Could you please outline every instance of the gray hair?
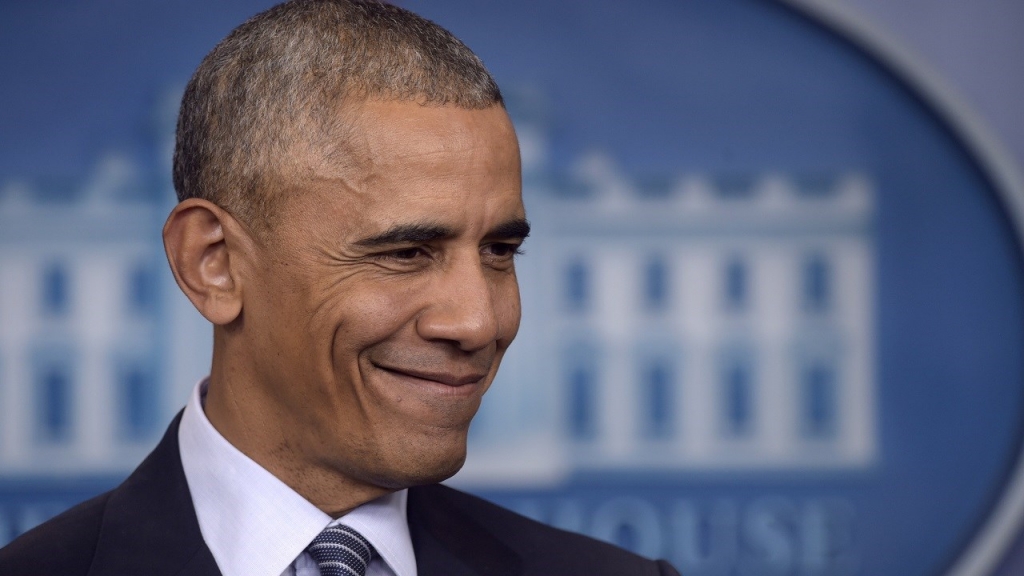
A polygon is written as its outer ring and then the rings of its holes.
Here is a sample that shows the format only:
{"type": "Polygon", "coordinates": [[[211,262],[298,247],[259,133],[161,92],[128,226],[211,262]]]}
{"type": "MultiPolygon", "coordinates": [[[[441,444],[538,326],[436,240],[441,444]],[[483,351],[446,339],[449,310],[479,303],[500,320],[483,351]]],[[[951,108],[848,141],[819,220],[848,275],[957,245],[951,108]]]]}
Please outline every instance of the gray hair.
{"type": "Polygon", "coordinates": [[[499,89],[479,58],[451,33],[432,22],[402,8],[374,0],[292,0],[263,11],[236,28],[205,57],[186,87],[177,124],[173,177],[178,199],[204,198],[220,206],[258,230],[270,225],[274,200],[267,188],[300,137],[312,143],[339,129],[341,102],[350,99],[408,100],[427,105],[452,105],[471,110],[504,104],[499,89]]]}

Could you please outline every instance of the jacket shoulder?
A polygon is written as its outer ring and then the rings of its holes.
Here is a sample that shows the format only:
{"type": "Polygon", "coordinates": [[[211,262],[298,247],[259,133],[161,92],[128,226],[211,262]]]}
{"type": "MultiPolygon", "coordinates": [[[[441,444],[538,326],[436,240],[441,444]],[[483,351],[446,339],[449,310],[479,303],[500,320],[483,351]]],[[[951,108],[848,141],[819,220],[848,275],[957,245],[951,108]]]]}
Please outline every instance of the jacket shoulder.
{"type": "Polygon", "coordinates": [[[476,496],[442,485],[417,487],[417,498],[442,506],[454,507],[485,529],[524,559],[526,573],[595,574],[678,575],[666,562],[650,560],[608,543],[584,535],[555,528],[526,517],[476,496]]]}
{"type": "Polygon", "coordinates": [[[22,535],[0,550],[0,573],[6,576],[84,576],[89,571],[98,541],[104,512],[111,492],[107,492],[77,505],[22,535]]]}

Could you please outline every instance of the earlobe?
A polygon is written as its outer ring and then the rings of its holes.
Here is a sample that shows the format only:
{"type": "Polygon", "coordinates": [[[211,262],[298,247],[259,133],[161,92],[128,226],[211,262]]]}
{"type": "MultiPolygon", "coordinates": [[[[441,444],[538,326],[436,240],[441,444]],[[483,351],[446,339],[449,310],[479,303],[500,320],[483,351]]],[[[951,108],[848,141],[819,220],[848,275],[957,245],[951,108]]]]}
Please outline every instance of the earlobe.
{"type": "Polygon", "coordinates": [[[172,210],[163,229],[164,246],[171,269],[180,288],[203,316],[215,325],[226,325],[238,318],[242,310],[242,289],[241,276],[236,269],[242,259],[235,257],[227,232],[238,228],[230,214],[209,201],[193,198],[181,202],[172,210]]]}

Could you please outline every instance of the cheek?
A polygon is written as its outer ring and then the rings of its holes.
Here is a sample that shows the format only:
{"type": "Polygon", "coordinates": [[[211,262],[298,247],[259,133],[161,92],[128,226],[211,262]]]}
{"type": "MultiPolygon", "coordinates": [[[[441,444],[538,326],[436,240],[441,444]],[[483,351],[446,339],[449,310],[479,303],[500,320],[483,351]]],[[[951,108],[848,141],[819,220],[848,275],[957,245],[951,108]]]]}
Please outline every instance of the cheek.
{"type": "Polygon", "coordinates": [[[346,356],[357,354],[368,347],[388,339],[412,322],[418,309],[417,296],[421,291],[408,283],[390,282],[340,283],[336,292],[324,304],[317,320],[317,331],[330,333],[333,340],[335,353],[341,352],[346,356]]]}
{"type": "Polygon", "coordinates": [[[374,393],[364,383],[366,353],[382,342],[388,341],[415,317],[412,299],[403,291],[389,290],[371,283],[339,283],[331,294],[321,299],[316,305],[306,337],[308,344],[307,356],[309,365],[316,367],[316,385],[321,393],[307,399],[328,423],[324,433],[332,435],[340,414],[343,421],[359,421],[381,403],[374,393]]]}

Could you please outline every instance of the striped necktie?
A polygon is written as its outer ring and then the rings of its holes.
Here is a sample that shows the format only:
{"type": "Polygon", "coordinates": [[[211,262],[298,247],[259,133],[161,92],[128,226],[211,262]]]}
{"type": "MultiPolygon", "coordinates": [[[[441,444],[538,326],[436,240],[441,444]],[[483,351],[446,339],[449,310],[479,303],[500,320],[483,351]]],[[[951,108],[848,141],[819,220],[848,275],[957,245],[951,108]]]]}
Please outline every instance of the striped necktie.
{"type": "Polygon", "coordinates": [[[339,524],[325,529],[313,540],[306,550],[316,562],[322,576],[365,576],[367,567],[375,552],[371,544],[361,535],[352,528],[339,524]]]}

